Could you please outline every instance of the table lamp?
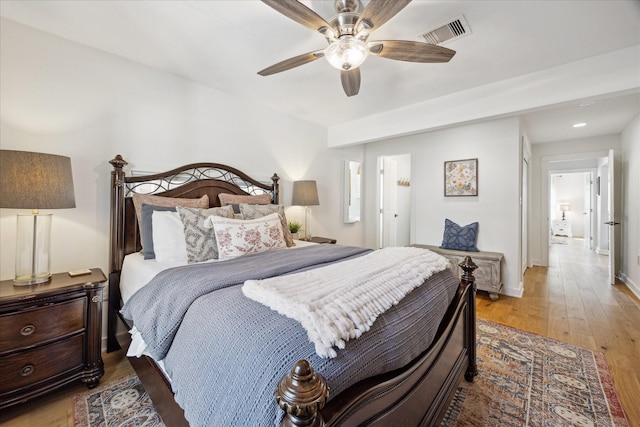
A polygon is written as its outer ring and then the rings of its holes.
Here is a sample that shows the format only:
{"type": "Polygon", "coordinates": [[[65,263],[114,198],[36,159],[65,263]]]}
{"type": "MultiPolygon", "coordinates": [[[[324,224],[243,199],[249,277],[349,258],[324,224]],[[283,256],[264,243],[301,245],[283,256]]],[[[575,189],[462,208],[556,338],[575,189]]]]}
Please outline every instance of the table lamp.
{"type": "Polygon", "coordinates": [[[294,181],[293,186],[292,205],[297,206],[304,206],[305,210],[304,233],[304,240],[309,241],[311,237],[310,226],[310,210],[309,206],[315,206],[319,205],[319,201],[316,181],[312,180],[304,180],[302,181],[294,181]]]}
{"type": "Polygon", "coordinates": [[[51,277],[50,260],[51,214],[40,214],[38,209],[52,209],[75,208],[74,190],[70,157],[56,155],[22,151],[0,150],[0,208],[23,209],[32,209],[32,214],[17,214],[17,220],[15,273],[14,286],[29,285],[48,282],[51,277]]]}
{"type": "Polygon", "coordinates": [[[571,206],[570,203],[566,203],[566,202],[564,203],[560,203],[559,206],[560,210],[562,213],[562,220],[566,220],[565,215],[566,212],[571,210],[571,206]]]}

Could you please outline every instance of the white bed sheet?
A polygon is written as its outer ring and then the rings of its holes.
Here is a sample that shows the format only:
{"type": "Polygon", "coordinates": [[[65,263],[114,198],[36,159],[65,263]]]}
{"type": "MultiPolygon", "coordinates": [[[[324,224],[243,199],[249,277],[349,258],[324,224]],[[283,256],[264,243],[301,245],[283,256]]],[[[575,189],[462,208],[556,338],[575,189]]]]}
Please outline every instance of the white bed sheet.
{"type": "Polygon", "coordinates": [[[145,260],[142,253],[137,252],[125,256],[121,272],[120,283],[120,288],[122,300],[126,303],[132,295],[150,281],[157,274],[166,269],[186,265],[186,261],[180,261],[160,263],[155,260],[145,260]]]}

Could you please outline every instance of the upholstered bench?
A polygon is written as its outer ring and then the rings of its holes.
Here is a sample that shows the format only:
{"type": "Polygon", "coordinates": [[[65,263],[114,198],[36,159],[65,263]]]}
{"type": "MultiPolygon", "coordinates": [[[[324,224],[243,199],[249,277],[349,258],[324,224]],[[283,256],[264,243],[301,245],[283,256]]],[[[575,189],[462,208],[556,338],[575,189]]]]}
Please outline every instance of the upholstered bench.
{"type": "Polygon", "coordinates": [[[478,268],[474,271],[475,281],[478,289],[489,292],[489,295],[492,300],[497,300],[503,285],[501,275],[501,262],[504,257],[502,253],[481,251],[475,252],[470,252],[458,250],[443,249],[437,246],[417,244],[413,244],[414,247],[425,248],[442,255],[450,261],[450,267],[454,274],[458,277],[462,274],[462,270],[458,265],[466,256],[470,256],[478,268]]]}

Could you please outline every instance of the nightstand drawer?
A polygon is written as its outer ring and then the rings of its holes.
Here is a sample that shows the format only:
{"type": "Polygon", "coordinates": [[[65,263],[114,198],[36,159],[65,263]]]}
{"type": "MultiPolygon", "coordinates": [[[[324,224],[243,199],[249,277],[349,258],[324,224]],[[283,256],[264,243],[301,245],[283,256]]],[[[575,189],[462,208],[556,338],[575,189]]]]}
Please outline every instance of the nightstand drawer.
{"type": "Polygon", "coordinates": [[[52,341],[59,337],[81,331],[85,328],[86,298],[76,298],[76,299],[13,314],[8,314],[0,317],[0,327],[3,337],[0,343],[0,354],[13,350],[30,346],[43,342],[52,341]]]}
{"type": "Polygon", "coordinates": [[[84,343],[84,335],[80,334],[55,343],[12,355],[0,357],[0,391],[0,395],[35,383],[55,376],[74,369],[79,369],[83,367],[84,343]]]}

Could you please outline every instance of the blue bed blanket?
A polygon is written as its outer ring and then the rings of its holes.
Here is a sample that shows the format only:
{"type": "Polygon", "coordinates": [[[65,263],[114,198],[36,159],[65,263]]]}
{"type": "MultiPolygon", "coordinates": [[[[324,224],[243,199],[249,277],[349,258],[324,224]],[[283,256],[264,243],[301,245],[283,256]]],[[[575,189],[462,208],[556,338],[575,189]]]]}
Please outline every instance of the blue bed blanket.
{"type": "Polygon", "coordinates": [[[146,285],[137,291],[127,302],[121,311],[125,318],[132,321],[144,339],[152,356],[157,360],[164,359],[169,348],[186,312],[195,300],[204,295],[226,287],[243,283],[247,280],[258,280],[313,268],[367,253],[370,249],[346,246],[313,245],[292,250],[277,250],[248,255],[221,262],[195,264],[165,270],[157,275],[146,285]]]}
{"type": "Polygon", "coordinates": [[[283,415],[275,402],[274,391],[279,380],[300,359],[306,359],[329,381],[332,397],[363,379],[402,367],[419,355],[429,346],[460,282],[448,269],[433,276],[380,316],[368,331],[356,340],[350,340],[334,359],[324,359],[317,356],[304,328],[298,323],[244,296],[240,286],[247,280],[289,274],[364,254],[368,250],[334,245],[317,245],[290,250],[271,251],[223,262],[180,267],[162,273],[131,297],[123,309],[125,317],[132,319],[153,353],[164,359],[165,368],[171,379],[176,401],[185,411],[185,415],[191,426],[277,426],[283,415]]]}

